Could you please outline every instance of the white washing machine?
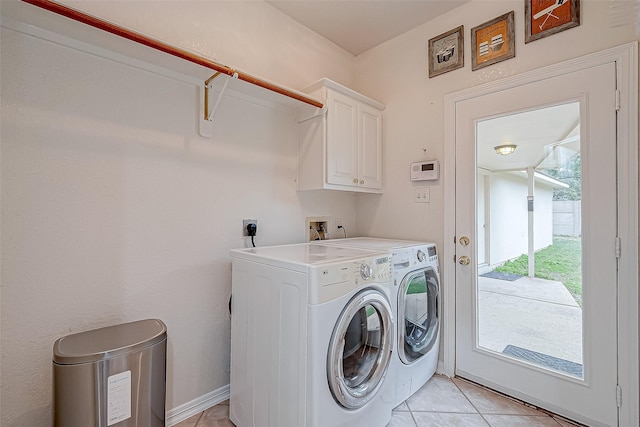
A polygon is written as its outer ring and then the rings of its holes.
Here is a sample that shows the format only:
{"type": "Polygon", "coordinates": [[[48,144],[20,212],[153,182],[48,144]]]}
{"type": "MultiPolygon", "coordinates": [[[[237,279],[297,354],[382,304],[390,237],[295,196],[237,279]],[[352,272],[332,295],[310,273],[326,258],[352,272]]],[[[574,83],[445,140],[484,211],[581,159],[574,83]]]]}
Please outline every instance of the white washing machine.
{"type": "Polygon", "coordinates": [[[390,255],[392,262],[393,291],[391,300],[397,327],[391,370],[395,383],[394,406],[400,404],[423,386],[435,374],[438,359],[440,326],[438,304],[440,285],[439,268],[436,244],[414,241],[362,237],[355,238],[328,240],[320,242],[326,245],[385,251],[390,255]]]}
{"type": "Polygon", "coordinates": [[[230,398],[230,419],[239,427],[339,427],[384,427],[390,420],[394,402],[388,398],[392,385],[388,377],[394,339],[393,311],[390,304],[391,261],[387,252],[306,243],[302,244],[232,250],[232,296],[230,398]]]}

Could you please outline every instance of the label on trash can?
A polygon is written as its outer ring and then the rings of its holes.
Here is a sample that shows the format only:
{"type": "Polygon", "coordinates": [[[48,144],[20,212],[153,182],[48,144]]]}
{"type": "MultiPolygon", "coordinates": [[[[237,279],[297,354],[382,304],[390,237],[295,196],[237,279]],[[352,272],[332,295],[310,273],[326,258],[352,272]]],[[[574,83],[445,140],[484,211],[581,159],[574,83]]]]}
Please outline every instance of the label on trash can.
{"type": "Polygon", "coordinates": [[[108,377],[107,404],[107,426],[110,426],[127,419],[131,417],[131,371],[126,371],[119,374],[113,375],[108,377]]]}

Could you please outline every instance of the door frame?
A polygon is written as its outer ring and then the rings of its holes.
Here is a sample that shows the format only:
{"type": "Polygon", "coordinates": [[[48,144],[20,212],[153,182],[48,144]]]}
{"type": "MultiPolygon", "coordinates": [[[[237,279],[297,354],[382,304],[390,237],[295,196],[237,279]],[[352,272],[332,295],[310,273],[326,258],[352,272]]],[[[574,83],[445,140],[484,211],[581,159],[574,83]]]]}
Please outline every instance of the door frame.
{"type": "MultiPolygon", "coordinates": [[[[445,95],[444,100],[444,112],[445,144],[443,177],[444,187],[444,212],[455,212],[456,140],[456,103],[477,97],[565,74],[612,62],[616,64],[617,81],[620,107],[617,115],[618,211],[618,233],[621,238],[621,256],[618,261],[618,382],[622,391],[619,413],[619,425],[638,425],[640,421],[638,402],[640,398],[640,361],[638,347],[639,334],[638,245],[639,228],[638,220],[638,91],[638,41],[630,43],[520,74],[445,95]]],[[[445,215],[441,286],[444,310],[442,330],[444,345],[442,373],[453,378],[455,374],[456,343],[455,328],[456,319],[455,308],[455,261],[456,241],[455,215],[445,215]]]]}

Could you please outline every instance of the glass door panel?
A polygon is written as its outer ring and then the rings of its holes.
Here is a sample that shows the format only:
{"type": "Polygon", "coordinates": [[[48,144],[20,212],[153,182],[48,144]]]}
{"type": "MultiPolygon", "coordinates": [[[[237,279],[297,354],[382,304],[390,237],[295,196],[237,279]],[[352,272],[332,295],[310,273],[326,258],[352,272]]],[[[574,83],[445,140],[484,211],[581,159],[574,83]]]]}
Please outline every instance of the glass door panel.
{"type": "Polygon", "coordinates": [[[477,209],[478,275],[477,280],[478,346],[501,356],[577,378],[583,379],[582,309],[580,305],[582,292],[581,191],[582,187],[580,153],[580,105],[574,102],[477,122],[477,209]]]}

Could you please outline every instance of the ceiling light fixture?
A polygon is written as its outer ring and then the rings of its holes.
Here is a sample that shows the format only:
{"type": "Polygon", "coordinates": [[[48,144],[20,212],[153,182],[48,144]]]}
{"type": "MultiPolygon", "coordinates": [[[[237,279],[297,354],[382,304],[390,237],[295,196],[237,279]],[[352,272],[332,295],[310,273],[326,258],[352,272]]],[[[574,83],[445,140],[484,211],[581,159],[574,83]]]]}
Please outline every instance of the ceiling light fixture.
{"type": "Polygon", "coordinates": [[[494,148],[497,154],[505,156],[508,155],[512,154],[515,150],[517,146],[518,145],[512,144],[505,144],[507,145],[503,145],[495,146],[494,148]]]}

